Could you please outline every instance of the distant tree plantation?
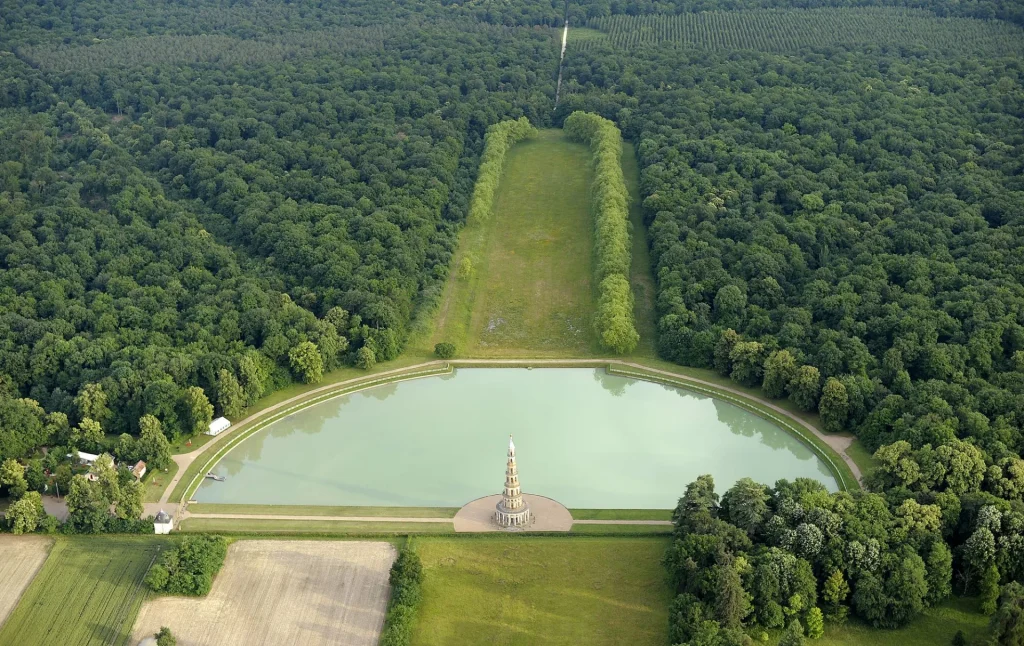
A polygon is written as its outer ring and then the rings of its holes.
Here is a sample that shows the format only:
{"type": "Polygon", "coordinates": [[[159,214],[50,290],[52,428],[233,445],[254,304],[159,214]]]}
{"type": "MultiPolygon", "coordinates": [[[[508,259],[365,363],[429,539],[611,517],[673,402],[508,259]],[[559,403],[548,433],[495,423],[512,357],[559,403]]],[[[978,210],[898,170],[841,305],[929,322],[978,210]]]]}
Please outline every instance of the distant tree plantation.
{"type": "MultiPolygon", "coordinates": [[[[617,15],[589,20],[586,25],[605,33],[612,44],[624,48],[651,45],[705,48],[719,50],[753,49],[761,51],[795,51],[808,46],[818,47],[856,44],[889,47],[911,47],[992,55],[1020,55],[1024,50],[1024,29],[1003,21],[938,17],[930,11],[882,7],[871,8],[764,10],[726,12],[688,13],[677,15],[617,15]]],[[[600,41],[592,39],[581,44],[585,47],[600,41]]]]}

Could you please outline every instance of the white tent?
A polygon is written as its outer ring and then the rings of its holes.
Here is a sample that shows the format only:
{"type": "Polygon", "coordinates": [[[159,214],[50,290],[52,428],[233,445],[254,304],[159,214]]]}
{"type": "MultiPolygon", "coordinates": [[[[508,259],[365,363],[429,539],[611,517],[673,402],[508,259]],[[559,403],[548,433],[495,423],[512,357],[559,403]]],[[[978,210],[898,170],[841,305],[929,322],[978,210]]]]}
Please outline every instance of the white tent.
{"type": "MultiPolygon", "coordinates": [[[[82,452],[77,452],[77,456],[81,463],[90,465],[95,463],[99,456],[94,454],[82,452]]],[[[73,459],[75,458],[75,454],[72,453],[67,455],[67,457],[73,459]]]]}
{"type": "Polygon", "coordinates": [[[210,423],[208,432],[206,434],[214,437],[230,427],[231,423],[226,417],[220,417],[215,419],[210,423]]]}

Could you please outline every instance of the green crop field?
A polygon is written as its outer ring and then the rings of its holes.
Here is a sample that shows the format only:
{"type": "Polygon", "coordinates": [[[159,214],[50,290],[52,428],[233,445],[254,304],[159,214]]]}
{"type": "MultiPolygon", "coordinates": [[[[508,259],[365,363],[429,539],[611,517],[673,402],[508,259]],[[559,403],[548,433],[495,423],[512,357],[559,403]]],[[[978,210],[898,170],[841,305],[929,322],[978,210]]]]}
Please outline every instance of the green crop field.
{"type": "MultiPolygon", "coordinates": [[[[749,49],[774,52],[791,51],[810,46],[816,47],[843,44],[870,44],[890,46],[924,47],[959,52],[983,52],[1007,55],[1024,53],[1024,30],[1007,22],[960,18],[940,18],[928,11],[878,7],[874,8],[844,8],[687,13],[678,15],[612,16],[590,20],[586,26],[606,33],[610,42],[617,47],[628,48],[646,45],[673,45],[706,49],[749,49]]],[[[570,41],[576,49],[585,50],[601,40],[592,36],[570,41]]]]}
{"type": "Polygon", "coordinates": [[[60,538],[54,545],[44,565],[0,631],[0,644],[57,644],[96,645],[123,644],[127,638],[146,593],[142,581],[158,550],[167,544],[166,540],[154,538],[98,537],[60,538]]]}
{"type": "Polygon", "coordinates": [[[509,645],[662,645],[667,643],[667,613],[671,596],[659,561],[669,541],[663,538],[558,538],[510,537],[448,539],[417,537],[413,542],[424,564],[423,596],[412,642],[415,646],[496,644],[509,645]]]}

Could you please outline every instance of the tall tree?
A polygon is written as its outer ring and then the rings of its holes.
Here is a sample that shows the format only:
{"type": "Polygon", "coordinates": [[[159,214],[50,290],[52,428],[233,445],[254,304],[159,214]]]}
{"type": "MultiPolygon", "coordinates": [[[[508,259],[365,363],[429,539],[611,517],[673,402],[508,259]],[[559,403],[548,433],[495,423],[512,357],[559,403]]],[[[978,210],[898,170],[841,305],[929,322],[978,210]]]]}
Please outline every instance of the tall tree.
{"type": "Polygon", "coordinates": [[[222,415],[228,417],[236,417],[243,411],[245,398],[242,388],[234,375],[226,369],[222,369],[218,372],[215,387],[217,405],[222,415]]]}
{"type": "Polygon", "coordinates": [[[849,401],[846,389],[843,383],[834,377],[829,377],[824,385],[818,407],[824,429],[829,432],[840,432],[844,430],[849,410],[849,401]]]}
{"type": "Polygon", "coordinates": [[[812,411],[817,407],[820,393],[820,373],[816,367],[805,365],[798,368],[793,378],[787,386],[790,398],[797,406],[806,411],[812,411]]]}
{"type": "Polygon", "coordinates": [[[180,401],[181,413],[181,418],[184,424],[184,430],[187,435],[197,435],[207,431],[212,420],[214,410],[202,388],[193,385],[182,392],[180,401]]]}
{"type": "Polygon", "coordinates": [[[316,345],[308,341],[304,341],[291,349],[289,353],[289,359],[292,370],[304,383],[316,383],[321,380],[323,373],[323,364],[321,356],[316,345]]]}
{"type": "Polygon", "coordinates": [[[780,398],[785,396],[787,385],[796,377],[797,367],[796,361],[788,350],[780,350],[771,354],[765,362],[762,387],[766,395],[771,398],[780,398]]]}

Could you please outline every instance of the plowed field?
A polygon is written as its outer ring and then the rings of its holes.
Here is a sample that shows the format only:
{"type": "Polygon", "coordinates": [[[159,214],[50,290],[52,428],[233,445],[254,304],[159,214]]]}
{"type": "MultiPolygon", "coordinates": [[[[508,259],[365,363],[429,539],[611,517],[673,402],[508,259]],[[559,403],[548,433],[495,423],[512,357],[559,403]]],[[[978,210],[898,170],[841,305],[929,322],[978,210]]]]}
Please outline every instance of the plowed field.
{"type": "Polygon", "coordinates": [[[381,542],[261,541],[240,541],[231,545],[224,567],[217,576],[209,596],[199,599],[171,597],[158,598],[145,603],[135,624],[132,644],[156,632],[162,626],[170,627],[180,644],[220,646],[243,646],[293,644],[308,646],[339,644],[350,646],[376,646],[379,637],[390,589],[388,579],[389,569],[397,553],[392,544],[381,542]]]}

